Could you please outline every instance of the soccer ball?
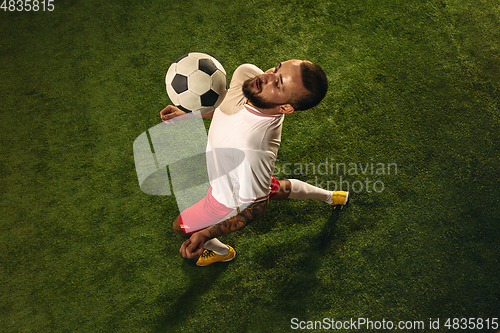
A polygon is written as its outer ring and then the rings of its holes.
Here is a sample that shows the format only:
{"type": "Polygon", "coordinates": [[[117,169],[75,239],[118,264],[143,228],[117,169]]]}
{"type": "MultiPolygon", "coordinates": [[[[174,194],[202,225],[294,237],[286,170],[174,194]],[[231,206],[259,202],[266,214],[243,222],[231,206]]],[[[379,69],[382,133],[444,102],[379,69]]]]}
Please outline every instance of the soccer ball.
{"type": "Polygon", "coordinates": [[[209,55],[202,53],[188,53],[175,60],[168,70],[165,78],[167,94],[174,105],[186,112],[200,111],[203,114],[211,111],[221,104],[227,92],[227,82],[226,73],[222,65],[214,58],[209,55]]]}

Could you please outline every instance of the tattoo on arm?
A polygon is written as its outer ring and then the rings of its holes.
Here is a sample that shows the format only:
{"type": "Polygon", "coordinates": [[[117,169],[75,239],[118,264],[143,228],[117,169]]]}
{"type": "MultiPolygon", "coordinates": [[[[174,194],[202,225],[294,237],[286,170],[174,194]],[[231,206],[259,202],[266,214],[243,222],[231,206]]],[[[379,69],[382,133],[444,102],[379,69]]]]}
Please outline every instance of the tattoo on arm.
{"type": "Polygon", "coordinates": [[[225,234],[228,234],[235,231],[240,229],[251,223],[263,215],[268,205],[268,200],[257,202],[251,204],[242,211],[236,215],[218,223],[206,229],[205,229],[209,234],[210,238],[215,238],[225,234]]]}

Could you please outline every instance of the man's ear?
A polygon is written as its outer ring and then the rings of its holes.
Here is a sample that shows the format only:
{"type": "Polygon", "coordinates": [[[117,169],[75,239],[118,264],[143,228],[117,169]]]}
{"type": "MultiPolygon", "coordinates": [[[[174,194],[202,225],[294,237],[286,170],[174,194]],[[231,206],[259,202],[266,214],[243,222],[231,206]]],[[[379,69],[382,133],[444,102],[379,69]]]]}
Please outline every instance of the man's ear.
{"type": "Polygon", "coordinates": [[[277,107],[278,109],[278,113],[285,114],[291,114],[295,111],[293,106],[290,104],[284,104],[277,107]]]}

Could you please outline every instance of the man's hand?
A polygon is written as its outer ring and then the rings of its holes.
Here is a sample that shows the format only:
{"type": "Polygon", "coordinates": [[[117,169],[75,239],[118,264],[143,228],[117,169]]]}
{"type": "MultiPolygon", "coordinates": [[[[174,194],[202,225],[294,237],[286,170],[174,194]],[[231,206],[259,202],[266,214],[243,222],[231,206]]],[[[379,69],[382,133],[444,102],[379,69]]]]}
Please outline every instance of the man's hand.
{"type": "Polygon", "coordinates": [[[172,105],[167,105],[164,109],[160,111],[160,114],[161,120],[167,123],[171,123],[173,122],[173,118],[186,114],[187,113],[178,108],[172,105]]]}
{"type": "Polygon", "coordinates": [[[208,238],[201,232],[196,232],[188,239],[183,243],[180,249],[180,252],[183,257],[188,259],[199,258],[202,254],[204,250],[204,245],[208,238]]]}

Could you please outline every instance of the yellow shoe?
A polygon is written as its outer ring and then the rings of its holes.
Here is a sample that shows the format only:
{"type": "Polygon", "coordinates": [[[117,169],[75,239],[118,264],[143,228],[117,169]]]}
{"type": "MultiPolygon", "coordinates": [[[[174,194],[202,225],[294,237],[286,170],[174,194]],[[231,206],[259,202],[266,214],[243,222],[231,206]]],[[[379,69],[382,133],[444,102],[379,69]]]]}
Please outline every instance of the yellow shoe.
{"type": "Polygon", "coordinates": [[[227,245],[229,247],[229,251],[227,255],[220,255],[210,250],[205,249],[203,253],[196,263],[197,266],[206,266],[216,262],[225,262],[230,261],[235,258],[236,252],[231,246],[227,245]]]}
{"type": "Polygon", "coordinates": [[[349,192],[343,191],[334,191],[332,194],[332,199],[333,203],[329,205],[335,206],[334,207],[334,209],[338,209],[336,208],[342,209],[348,202],[350,198],[350,196],[349,192]]]}

